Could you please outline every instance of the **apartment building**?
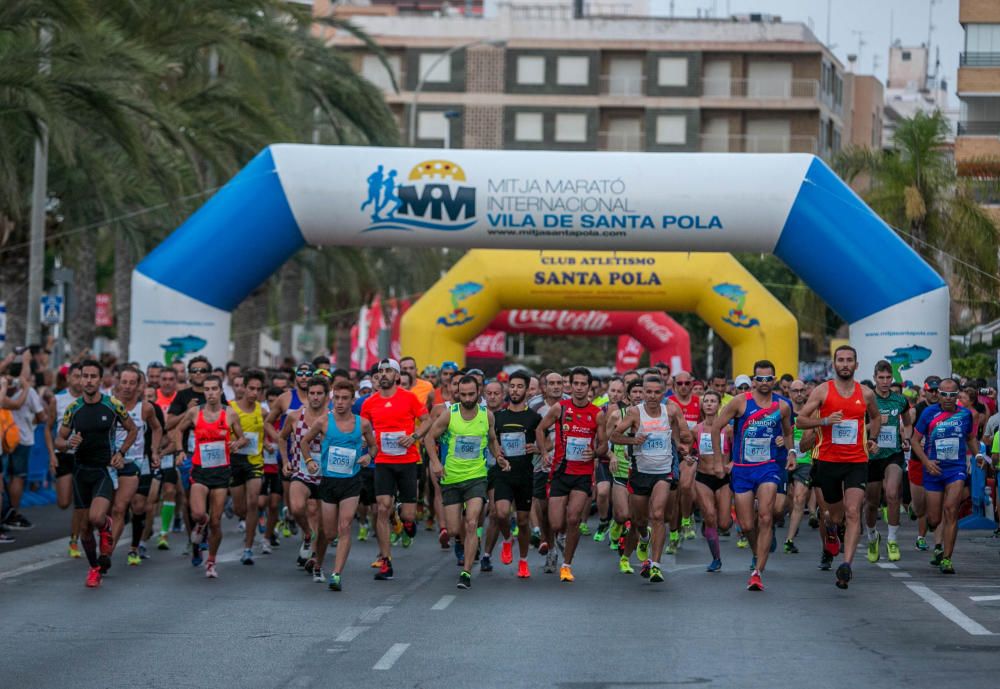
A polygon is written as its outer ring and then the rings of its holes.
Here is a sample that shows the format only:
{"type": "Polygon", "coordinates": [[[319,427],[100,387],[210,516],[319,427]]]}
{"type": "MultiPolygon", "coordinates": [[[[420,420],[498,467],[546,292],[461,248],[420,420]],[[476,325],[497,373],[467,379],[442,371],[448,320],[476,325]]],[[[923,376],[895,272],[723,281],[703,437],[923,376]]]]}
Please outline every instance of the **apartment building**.
{"type": "MultiPolygon", "coordinates": [[[[375,17],[371,7],[338,6],[337,11],[347,15],[382,46],[400,91],[393,91],[389,75],[379,58],[348,34],[334,34],[329,42],[352,53],[354,68],[386,91],[386,98],[401,125],[402,141],[428,147],[636,151],[803,152],[828,156],[852,140],[853,121],[880,122],[881,99],[860,99],[864,112],[855,111],[842,65],[805,25],[766,15],[749,15],[727,19],[676,19],[588,14],[585,8],[549,3],[534,5],[520,3],[489,6],[482,17],[408,14],[383,5],[375,17]]],[[[868,129],[859,143],[870,145],[874,137],[868,129]]]]}

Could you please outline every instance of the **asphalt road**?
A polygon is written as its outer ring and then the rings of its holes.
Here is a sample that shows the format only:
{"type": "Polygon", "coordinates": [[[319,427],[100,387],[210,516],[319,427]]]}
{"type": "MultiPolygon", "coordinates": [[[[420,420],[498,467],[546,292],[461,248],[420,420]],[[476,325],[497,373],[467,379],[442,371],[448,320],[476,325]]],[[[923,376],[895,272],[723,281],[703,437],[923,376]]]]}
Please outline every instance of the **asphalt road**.
{"type": "Polygon", "coordinates": [[[155,552],[141,567],[126,568],[123,548],[100,590],[86,590],[84,562],[66,560],[64,541],[0,553],[0,614],[7,637],[0,653],[0,686],[32,689],[130,687],[181,689],[219,685],[246,688],[379,686],[476,689],[534,687],[577,689],[703,685],[750,688],[876,686],[993,688],[1000,673],[1000,543],[984,533],[962,533],[955,561],[959,574],[947,578],[928,565],[929,555],[912,550],[913,527],[904,523],[902,562],[871,565],[859,550],[850,590],[835,589],[833,573],[817,570],[819,541],[809,528],[799,539],[801,555],[773,555],[762,594],[745,591],[749,553],[723,538],[723,572],[706,574],[707,548],[701,539],[686,542],[676,558],[667,558],[667,582],[656,585],[617,572],[617,559],[602,545],[584,539],[574,567],[576,583],[560,584],[556,575],[542,574],[542,557],[531,554],[532,579],[522,581],[494,555],[495,572],[475,575],[471,591],[454,588],[458,570],[451,552],[442,552],[431,532],[421,532],[412,548],[395,552],[395,581],[372,581],[373,542],[354,545],[341,593],[330,592],[294,566],[296,545],[289,542],[251,567],[241,566],[235,522],[227,522],[217,580],[209,580],[184,557],[178,534],[169,553],[155,552]]]}

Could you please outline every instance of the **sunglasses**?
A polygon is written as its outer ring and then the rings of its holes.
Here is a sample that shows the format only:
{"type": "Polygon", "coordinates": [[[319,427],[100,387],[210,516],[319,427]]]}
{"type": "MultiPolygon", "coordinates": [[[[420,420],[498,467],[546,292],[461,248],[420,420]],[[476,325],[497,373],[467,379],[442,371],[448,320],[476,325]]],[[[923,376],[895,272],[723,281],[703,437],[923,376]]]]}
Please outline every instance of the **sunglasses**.
{"type": "Polygon", "coordinates": [[[949,399],[958,397],[959,393],[958,391],[939,391],[939,396],[943,398],[949,399]]]}
{"type": "Polygon", "coordinates": [[[749,385],[744,384],[737,387],[738,390],[745,391],[750,389],[749,385]]]}
{"type": "Polygon", "coordinates": [[[775,376],[771,375],[756,375],[753,379],[754,381],[764,383],[768,382],[772,382],[775,380],[775,376]]]}
{"type": "Polygon", "coordinates": [[[675,381],[674,384],[676,386],[689,386],[693,385],[693,381],[675,381]]]}
{"type": "Polygon", "coordinates": [[[209,372],[211,370],[208,368],[203,368],[199,367],[197,368],[190,368],[188,373],[197,374],[204,374],[209,372]]]}
{"type": "Polygon", "coordinates": [[[309,377],[313,375],[313,372],[310,370],[301,370],[296,372],[296,377],[309,377]]]}

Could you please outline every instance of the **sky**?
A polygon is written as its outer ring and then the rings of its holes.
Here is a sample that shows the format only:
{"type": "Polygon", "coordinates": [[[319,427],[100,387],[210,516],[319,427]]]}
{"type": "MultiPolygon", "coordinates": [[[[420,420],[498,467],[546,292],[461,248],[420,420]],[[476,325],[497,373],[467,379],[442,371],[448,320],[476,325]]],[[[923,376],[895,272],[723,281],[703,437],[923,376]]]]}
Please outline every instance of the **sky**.
{"type": "Polygon", "coordinates": [[[669,16],[671,3],[676,17],[696,17],[699,9],[718,17],[755,12],[780,15],[783,21],[800,21],[811,27],[819,40],[828,44],[846,68],[848,54],[859,54],[856,71],[863,74],[875,74],[884,84],[887,77],[888,51],[893,40],[898,39],[905,45],[918,46],[928,41],[928,18],[933,17],[932,49],[931,62],[933,67],[935,49],[940,48],[940,75],[948,82],[949,104],[955,108],[958,103],[956,95],[958,60],[964,45],[964,32],[958,21],[959,0],[649,0],[653,16],[669,16]],[[829,27],[827,20],[827,6],[831,9],[829,27]],[[859,37],[866,43],[859,49],[859,37]]]}

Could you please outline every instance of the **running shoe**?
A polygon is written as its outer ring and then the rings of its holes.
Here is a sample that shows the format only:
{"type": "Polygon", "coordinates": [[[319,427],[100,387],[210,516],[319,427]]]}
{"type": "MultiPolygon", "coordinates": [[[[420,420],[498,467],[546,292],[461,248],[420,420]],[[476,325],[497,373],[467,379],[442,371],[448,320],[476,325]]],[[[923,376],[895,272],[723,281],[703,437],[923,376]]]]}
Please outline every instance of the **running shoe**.
{"type": "Polygon", "coordinates": [[[4,530],[0,528],[0,544],[10,544],[16,542],[16,539],[11,536],[4,530]]]}
{"type": "Polygon", "coordinates": [[[741,549],[745,549],[749,547],[749,543],[748,539],[741,534],[737,541],[737,547],[741,549]]]}
{"type": "Polygon", "coordinates": [[[113,521],[108,517],[106,529],[101,529],[99,533],[99,551],[110,558],[114,547],[113,536],[113,521]]]}
{"type": "Polygon", "coordinates": [[[493,572],[493,567],[491,561],[490,555],[483,555],[480,561],[480,572],[493,572]]]}
{"type": "Polygon", "coordinates": [[[292,531],[288,522],[282,520],[280,523],[280,527],[279,531],[284,538],[290,538],[292,535],[292,531]]]}
{"type": "Polygon", "coordinates": [[[729,538],[731,534],[731,530],[729,529],[720,529],[718,530],[720,538],[729,538]]]}
{"type": "Polygon", "coordinates": [[[696,534],[691,517],[686,519],[683,519],[681,524],[682,528],[682,536],[684,540],[692,540],[696,538],[696,534]]]}
{"type": "Polygon", "coordinates": [[[68,552],[69,558],[79,559],[82,555],[77,541],[72,540],[69,543],[68,552]]]}
{"type": "Polygon", "coordinates": [[[510,565],[513,560],[512,545],[513,545],[512,541],[503,541],[501,548],[501,562],[506,565],[510,565]]]}
{"type": "Polygon", "coordinates": [[[818,511],[810,514],[808,521],[809,526],[813,529],[818,529],[819,525],[818,511]]]}
{"type": "Polygon", "coordinates": [[[847,563],[843,563],[836,569],[836,586],[841,589],[847,589],[852,576],[851,566],[847,563]]]}
{"type": "Polygon", "coordinates": [[[935,554],[930,562],[931,566],[939,567],[944,557],[943,554],[943,549],[941,545],[936,545],[933,552],[935,554]]]}
{"type": "Polygon", "coordinates": [[[758,571],[755,569],[752,573],[748,581],[747,588],[748,591],[764,591],[764,586],[761,577],[758,571]]]}
{"type": "Polygon", "coordinates": [[[191,562],[192,566],[197,567],[201,566],[203,562],[200,545],[192,545],[192,553],[191,562]]]}
{"type": "Polygon", "coordinates": [[[359,527],[357,539],[360,542],[364,542],[368,540],[369,531],[368,526],[364,524],[359,527]]]}
{"type": "Polygon", "coordinates": [[[315,567],[313,570],[313,583],[323,583],[325,579],[324,578],[322,569],[319,567],[315,567]]]}
{"type": "Polygon", "coordinates": [[[550,550],[550,547],[547,541],[541,541],[538,546],[538,554],[546,557],[550,550]]]}
{"type": "Polygon", "coordinates": [[[541,542],[541,537],[540,530],[536,527],[532,529],[530,543],[531,547],[538,548],[541,542]]]}
{"type": "Polygon", "coordinates": [[[435,524],[434,519],[432,518],[427,518],[425,522],[425,530],[428,531],[433,531],[435,524]]]}
{"type": "Polygon", "coordinates": [[[205,525],[204,523],[195,523],[190,533],[190,543],[194,545],[198,545],[202,542],[204,533],[205,525]]]}
{"type": "Polygon", "coordinates": [[[289,521],[286,521],[285,528],[286,531],[289,532],[286,536],[291,535],[298,535],[299,529],[297,523],[293,520],[289,521]]]}
{"type": "Polygon", "coordinates": [[[792,540],[786,540],[784,543],[784,553],[789,554],[796,554],[800,552],[797,547],[792,540]]]}
{"type": "Polygon", "coordinates": [[[942,557],[940,564],[940,572],[943,574],[955,574],[955,570],[953,566],[952,562],[950,558],[942,557]]]}
{"type": "Polygon", "coordinates": [[[381,568],[384,558],[380,554],[370,565],[371,568],[381,568]]]}
{"type": "Polygon", "coordinates": [[[820,565],[819,563],[818,568],[824,571],[828,571],[832,568],[833,556],[824,550],[822,553],[820,565]]]}
{"type": "Polygon", "coordinates": [[[639,574],[643,578],[649,578],[650,574],[651,566],[651,561],[647,559],[642,562],[639,574]]]}
{"type": "Polygon", "coordinates": [[[12,513],[3,523],[4,527],[14,530],[31,530],[34,526],[29,520],[19,513],[12,513]]]}
{"type": "Polygon", "coordinates": [[[141,559],[136,551],[130,551],[127,555],[127,564],[130,566],[139,566],[141,563],[141,559]]]}
{"type": "Polygon", "coordinates": [[[412,544],[413,540],[407,533],[403,532],[400,537],[401,544],[405,548],[409,548],[412,544]]]}
{"type": "Polygon", "coordinates": [[[329,590],[334,591],[342,591],[341,578],[340,574],[332,573],[329,578],[328,582],[328,586],[329,590]]]}
{"type": "Polygon", "coordinates": [[[710,573],[714,573],[719,572],[722,568],[722,563],[720,559],[714,559],[706,569],[706,571],[710,573]]]}
{"type": "Polygon", "coordinates": [[[518,564],[518,569],[517,574],[518,578],[530,578],[530,572],[527,560],[521,559],[518,564]]]}
{"type": "Polygon", "coordinates": [[[214,561],[210,560],[206,563],[205,574],[206,578],[218,578],[218,574],[216,570],[216,566],[214,561]]]}
{"type": "Polygon", "coordinates": [[[675,555],[678,550],[680,540],[679,538],[675,539],[671,536],[666,545],[664,550],[665,554],[670,555],[675,555]]]}
{"type": "Polygon", "coordinates": [[[449,535],[447,529],[442,528],[439,532],[439,543],[442,550],[447,550],[449,547],[449,535]]]}
{"type": "Polygon", "coordinates": [[[91,588],[95,588],[99,586],[102,579],[102,575],[99,566],[90,568],[87,576],[85,586],[91,588]]]}
{"type": "Polygon", "coordinates": [[[839,537],[834,533],[828,533],[824,543],[824,550],[832,556],[830,557],[835,557],[839,554],[841,545],[839,537]]]}
{"type": "Polygon", "coordinates": [[[669,536],[669,540],[670,544],[674,546],[675,553],[681,546],[682,535],[679,531],[677,532],[671,532],[669,536]]]}
{"type": "Polygon", "coordinates": [[[238,529],[241,533],[245,533],[246,528],[246,524],[245,520],[241,519],[240,519],[238,523],[238,529]]]}
{"type": "Polygon", "coordinates": [[[874,563],[878,562],[880,559],[880,551],[881,535],[876,531],[876,538],[868,543],[867,548],[867,558],[869,562],[874,563]]]}
{"type": "Polygon", "coordinates": [[[558,555],[555,550],[549,550],[546,559],[543,572],[548,573],[554,573],[558,565],[558,555]]]}
{"type": "Polygon", "coordinates": [[[276,534],[272,534],[272,535],[269,540],[271,546],[276,548],[280,546],[280,542],[276,534]]]}
{"type": "Polygon", "coordinates": [[[170,548],[168,539],[166,534],[160,534],[157,541],[157,550],[169,550],[170,548]]]}
{"type": "Polygon", "coordinates": [[[149,559],[149,557],[145,543],[141,542],[138,547],[138,553],[141,560],[149,559]]]}
{"type": "Polygon", "coordinates": [[[310,558],[306,562],[303,567],[304,571],[308,574],[312,574],[316,567],[317,563],[314,557],[310,556],[310,558]]]}
{"type": "Polygon", "coordinates": [[[457,588],[465,590],[471,588],[472,577],[470,572],[464,570],[460,573],[457,584],[457,588]]]}
{"type": "Polygon", "coordinates": [[[616,543],[622,534],[622,525],[617,522],[618,521],[613,521],[610,526],[609,531],[610,540],[612,543],[616,543]]]}
{"type": "Polygon", "coordinates": [[[397,545],[400,539],[400,536],[394,531],[393,530],[390,534],[390,544],[393,545],[397,545]]]}
{"type": "Polygon", "coordinates": [[[575,580],[572,571],[571,566],[564,564],[560,568],[560,582],[564,582],[571,583],[575,580]]]}
{"type": "Polygon", "coordinates": [[[901,554],[900,549],[896,541],[887,541],[888,560],[891,562],[899,561],[901,558],[901,554]]]}
{"type": "Polygon", "coordinates": [[[240,560],[243,565],[251,566],[254,565],[253,554],[252,549],[248,548],[244,550],[240,560]]]}
{"type": "Polygon", "coordinates": [[[303,565],[310,556],[311,554],[311,541],[303,541],[300,546],[298,553],[298,557],[302,562],[303,565]]]}
{"type": "Polygon", "coordinates": [[[593,540],[599,543],[604,541],[607,536],[609,531],[610,525],[606,524],[599,524],[597,529],[593,536],[593,540]]]}
{"type": "Polygon", "coordinates": [[[660,567],[654,566],[650,568],[649,575],[649,579],[650,583],[662,583],[664,580],[664,578],[660,567]]]}
{"type": "Polygon", "coordinates": [[[269,542],[266,539],[262,541],[261,548],[261,554],[272,554],[272,548],[269,542]]]}
{"type": "Polygon", "coordinates": [[[634,574],[634,570],[630,563],[629,556],[622,555],[619,560],[619,572],[623,574],[634,574]]]}
{"type": "Polygon", "coordinates": [[[636,551],[637,558],[641,561],[649,560],[649,542],[640,540],[637,546],[636,551]]]}
{"type": "Polygon", "coordinates": [[[928,551],[928,544],[924,536],[918,536],[915,543],[915,548],[920,551],[928,551]]]}
{"type": "Polygon", "coordinates": [[[588,536],[592,534],[587,523],[582,521],[579,525],[579,533],[583,536],[588,536]]]}
{"type": "Polygon", "coordinates": [[[107,573],[107,571],[111,568],[112,562],[110,556],[102,553],[97,557],[98,566],[100,567],[102,575],[107,573]]]}
{"type": "Polygon", "coordinates": [[[375,573],[374,578],[376,580],[391,580],[393,577],[393,570],[391,562],[388,558],[383,558],[379,571],[375,573]]]}

